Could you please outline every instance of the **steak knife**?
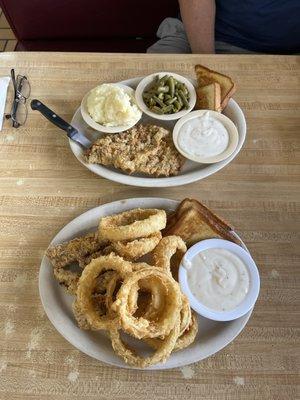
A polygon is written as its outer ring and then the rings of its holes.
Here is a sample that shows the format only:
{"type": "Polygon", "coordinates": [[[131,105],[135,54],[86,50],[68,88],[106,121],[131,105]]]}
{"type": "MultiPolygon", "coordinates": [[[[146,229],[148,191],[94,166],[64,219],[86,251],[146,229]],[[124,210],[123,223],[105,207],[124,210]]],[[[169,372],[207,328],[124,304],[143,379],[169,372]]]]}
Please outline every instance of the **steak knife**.
{"type": "Polygon", "coordinates": [[[87,149],[92,146],[92,142],[81,132],[64,120],[54,112],[45,105],[39,100],[33,99],[31,102],[31,108],[38,111],[46,118],[52,123],[58,127],[66,132],[68,137],[69,138],[83,147],[83,148],[87,149]]]}

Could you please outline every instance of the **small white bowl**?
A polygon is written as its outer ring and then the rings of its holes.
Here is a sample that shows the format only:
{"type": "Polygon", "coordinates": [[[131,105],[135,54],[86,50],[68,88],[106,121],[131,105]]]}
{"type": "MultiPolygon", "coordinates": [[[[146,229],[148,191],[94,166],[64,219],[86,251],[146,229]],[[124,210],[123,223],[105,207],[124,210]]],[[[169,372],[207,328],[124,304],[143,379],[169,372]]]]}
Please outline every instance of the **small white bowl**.
{"type": "Polygon", "coordinates": [[[173,130],[173,141],[178,151],[186,158],[199,163],[209,164],[219,162],[224,160],[230,156],[234,152],[238,145],[239,140],[239,136],[237,128],[233,122],[225,115],[215,111],[209,110],[198,110],[191,112],[178,120],[173,130]],[[194,157],[183,150],[178,144],[178,137],[180,130],[184,124],[191,120],[195,118],[200,117],[207,112],[209,112],[215,118],[223,124],[227,131],[229,135],[229,144],[227,148],[221,153],[215,156],[207,157],[206,158],[194,157]]]}
{"type": "MultiPolygon", "coordinates": [[[[83,118],[86,123],[94,129],[101,132],[110,133],[115,133],[122,132],[132,127],[141,119],[142,115],[142,111],[141,110],[140,114],[135,121],[134,121],[130,124],[125,125],[115,126],[114,127],[102,125],[93,120],[88,112],[87,107],[87,99],[91,91],[89,91],[83,98],[81,104],[81,113],[83,118]]],[[[130,87],[126,85],[119,83],[112,83],[112,85],[115,85],[122,88],[125,92],[135,100],[135,95],[134,97],[135,90],[130,87]]]]}
{"type": "Polygon", "coordinates": [[[253,308],[258,297],[260,286],[260,279],[258,270],[256,265],[250,254],[240,246],[232,242],[221,239],[207,239],[199,242],[192,246],[185,254],[179,268],[179,281],[182,291],[189,299],[191,307],[199,314],[209,319],[217,321],[230,321],[241,317],[253,308]],[[232,252],[240,258],[246,265],[249,275],[249,289],[244,300],[234,309],[229,311],[216,311],[209,308],[202,304],[192,293],[189,287],[187,276],[187,271],[183,264],[184,261],[189,261],[202,251],[211,248],[220,248],[228,250],[232,252]]]}
{"type": "Polygon", "coordinates": [[[142,111],[146,114],[158,120],[163,120],[167,121],[179,119],[188,113],[194,108],[196,101],[196,93],[195,88],[191,82],[186,78],[182,76],[172,72],[157,72],[159,73],[154,73],[142,79],[139,83],[137,87],[135,92],[135,96],[137,104],[142,111]],[[144,101],[142,96],[145,89],[147,89],[154,80],[157,75],[161,78],[166,75],[171,75],[180,82],[185,84],[189,92],[190,97],[189,100],[189,109],[184,109],[176,113],[172,114],[165,114],[161,115],[153,112],[148,108],[144,101]]]}

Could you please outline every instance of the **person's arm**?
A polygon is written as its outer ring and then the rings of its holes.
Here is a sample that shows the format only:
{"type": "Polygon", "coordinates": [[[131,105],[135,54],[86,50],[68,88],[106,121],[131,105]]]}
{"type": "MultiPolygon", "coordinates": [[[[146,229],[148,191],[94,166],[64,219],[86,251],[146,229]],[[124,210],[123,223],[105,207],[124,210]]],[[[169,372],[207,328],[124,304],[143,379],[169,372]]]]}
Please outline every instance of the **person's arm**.
{"type": "Polygon", "coordinates": [[[193,54],[194,53],[202,54],[205,53],[214,53],[215,51],[214,37],[215,19],[215,0],[179,0],[180,10],[182,19],[193,54]]]}

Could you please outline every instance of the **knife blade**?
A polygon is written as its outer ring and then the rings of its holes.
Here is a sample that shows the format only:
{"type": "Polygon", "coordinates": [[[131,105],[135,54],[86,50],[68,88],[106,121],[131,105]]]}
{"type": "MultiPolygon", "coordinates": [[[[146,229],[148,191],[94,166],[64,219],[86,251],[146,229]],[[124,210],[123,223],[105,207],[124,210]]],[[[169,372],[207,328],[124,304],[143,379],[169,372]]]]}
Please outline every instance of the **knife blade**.
{"type": "Polygon", "coordinates": [[[59,128],[65,131],[70,139],[77,143],[86,149],[88,149],[93,143],[81,132],[64,120],[39,100],[33,99],[31,102],[31,108],[40,112],[42,115],[59,128]]]}

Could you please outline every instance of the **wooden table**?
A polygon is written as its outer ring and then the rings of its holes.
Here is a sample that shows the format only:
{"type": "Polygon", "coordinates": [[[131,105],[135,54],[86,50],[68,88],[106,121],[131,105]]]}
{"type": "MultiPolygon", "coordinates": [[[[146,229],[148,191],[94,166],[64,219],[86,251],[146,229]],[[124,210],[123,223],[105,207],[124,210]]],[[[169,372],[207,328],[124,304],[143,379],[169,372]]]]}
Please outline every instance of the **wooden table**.
{"type": "Polygon", "coordinates": [[[25,128],[12,129],[7,120],[0,135],[0,336],[0,399],[86,399],[111,400],[140,399],[154,400],[227,399],[233,400],[266,399],[291,400],[297,397],[299,342],[299,240],[297,244],[299,201],[299,135],[300,123],[299,58],[284,56],[134,55],[114,54],[2,53],[0,57],[0,76],[7,75],[12,67],[19,73],[28,75],[32,88],[31,97],[42,100],[66,119],[70,120],[84,93],[99,82],[120,80],[163,70],[167,70],[193,76],[193,64],[200,63],[229,75],[236,81],[238,89],[235,97],[245,112],[248,128],[246,143],[238,157],[227,167],[213,176],[193,184],[176,188],[156,189],[135,188],[111,182],[94,175],[77,162],[70,150],[64,135],[38,113],[30,111],[25,128]],[[152,195],[182,200],[185,196],[196,197],[233,223],[248,245],[260,269],[261,279],[261,293],[255,310],[247,326],[235,341],[213,357],[186,368],[155,372],[118,369],[103,364],[77,351],[57,333],[45,315],[39,299],[38,286],[39,264],[51,238],[69,221],[90,208],[117,199],[152,195]]]}

